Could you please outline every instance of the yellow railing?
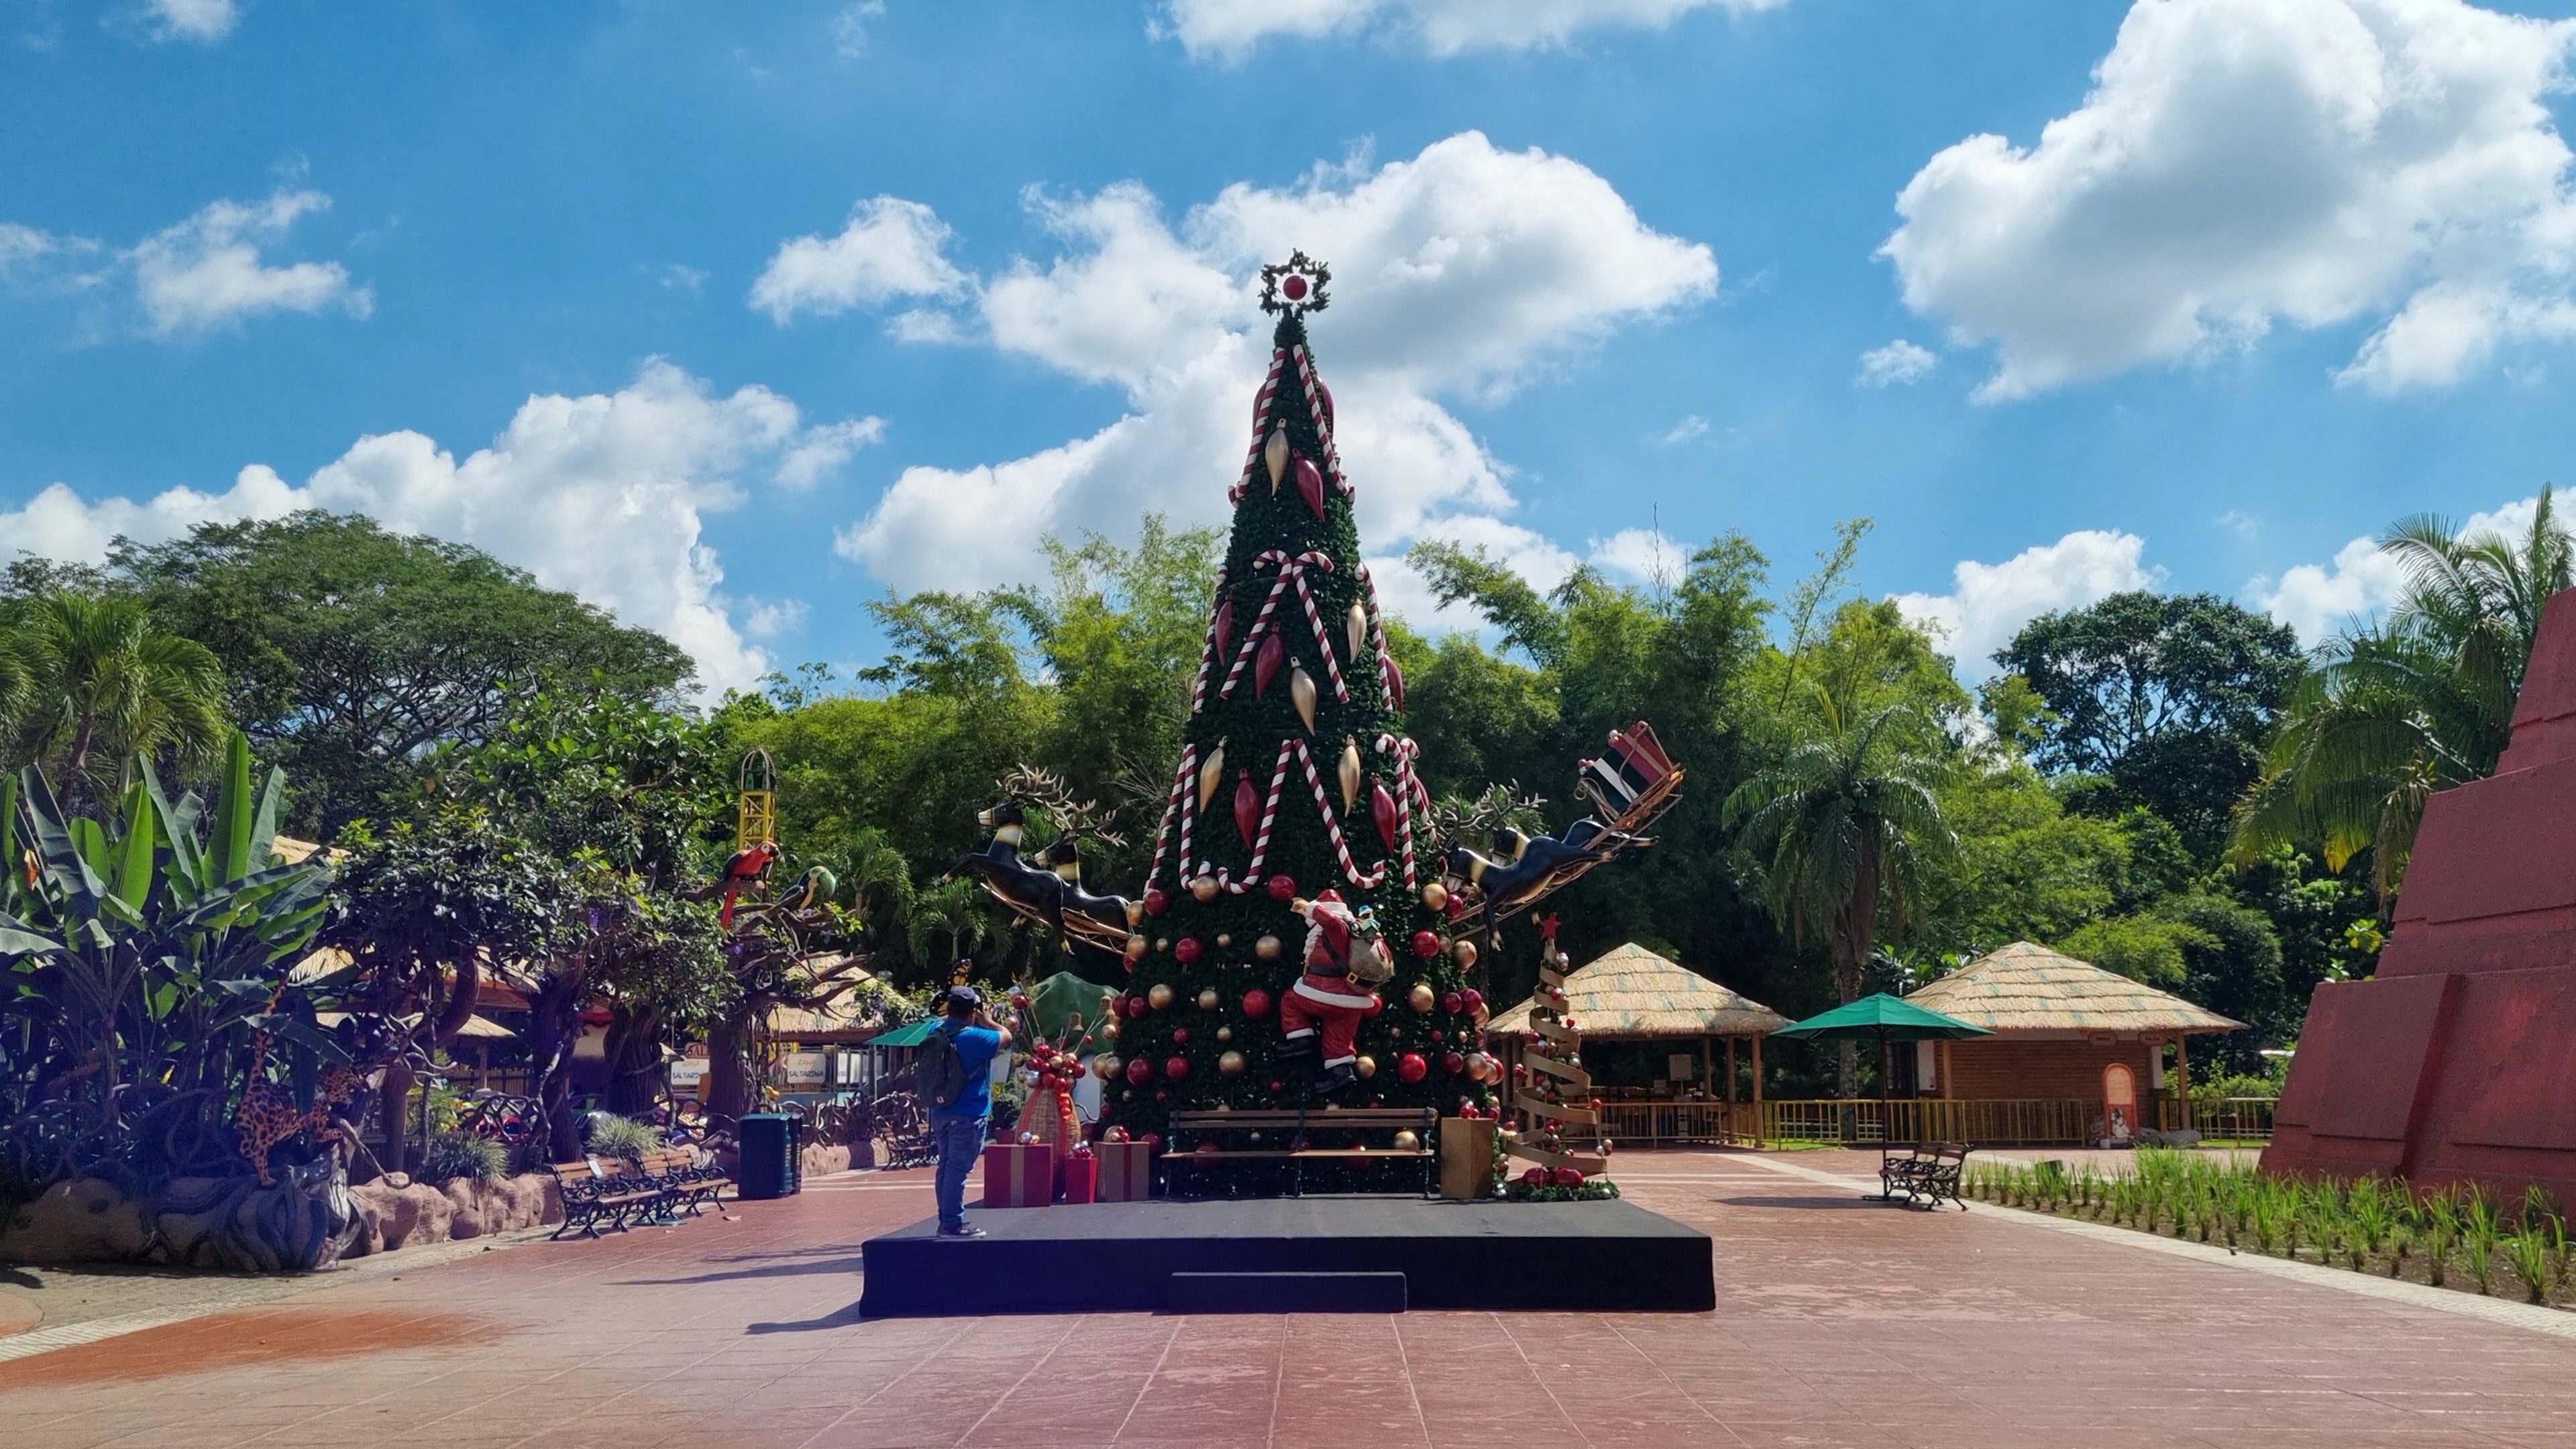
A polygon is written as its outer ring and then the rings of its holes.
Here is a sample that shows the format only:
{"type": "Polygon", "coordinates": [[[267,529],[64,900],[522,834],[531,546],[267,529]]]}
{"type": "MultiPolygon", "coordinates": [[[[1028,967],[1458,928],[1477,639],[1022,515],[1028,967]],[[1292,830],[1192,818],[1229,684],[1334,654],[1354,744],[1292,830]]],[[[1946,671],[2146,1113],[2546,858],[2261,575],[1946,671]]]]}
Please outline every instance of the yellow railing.
{"type": "Polygon", "coordinates": [[[2194,1101],[2193,1124],[2205,1137],[2243,1141],[2268,1141],[2273,1135],[2276,1098],[2231,1097],[2219,1099],[2194,1101]]]}
{"type": "Polygon", "coordinates": [[[1874,1099],[1775,1100],[1762,1103],[1606,1101],[1602,1106],[1603,1122],[1613,1142],[1627,1146],[1703,1143],[1766,1145],[1788,1142],[1822,1142],[1863,1145],[1891,1142],[1948,1141],[1988,1144],[2076,1143],[2088,1139],[2102,1114],[2100,1101],[2077,1099],[1896,1099],[1885,1102],[1874,1099]]]}
{"type": "Polygon", "coordinates": [[[1699,1102],[1608,1102],[1602,1105],[1603,1122],[1613,1143],[1631,1146],[1704,1143],[1752,1144],[1761,1128],[1761,1109],[1750,1103],[1699,1102]]]}

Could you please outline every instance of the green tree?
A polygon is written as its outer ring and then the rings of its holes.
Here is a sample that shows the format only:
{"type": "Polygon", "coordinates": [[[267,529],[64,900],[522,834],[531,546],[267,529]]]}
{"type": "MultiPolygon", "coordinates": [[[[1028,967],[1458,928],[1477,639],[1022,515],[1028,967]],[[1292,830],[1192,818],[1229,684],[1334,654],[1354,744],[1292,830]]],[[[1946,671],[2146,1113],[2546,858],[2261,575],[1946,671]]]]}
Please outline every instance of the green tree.
{"type": "Polygon", "coordinates": [[[2367,849],[2384,910],[2399,890],[2426,802],[2433,793],[2492,773],[2510,735],[2511,718],[2546,600],[2571,585],[2572,542],[2544,488],[2528,528],[2516,539],[2488,529],[2469,535],[2426,515],[2404,520],[2381,539],[2381,548],[2406,569],[2407,585],[2381,624],[2346,631],[2319,649],[2320,661],[2296,694],[2263,762],[2262,777],[2238,805],[2233,839],[2238,860],[2251,860],[2283,845],[2319,847],[2330,871],[2367,849]]]}
{"type": "Polygon", "coordinates": [[[359,815],[382,814],[420,779],[424,759],[440,745],[480,742],[499,726],[515,693],[599,683],[606,691],[631,699],[668,701],[692,674],[686,654],[655,633],[618,625],[608,614],[465,545],[393,532],[365,517],[308,512],[277,520],[202,525],[183,538],[154,546],[120,540],[110,555],[109,580],[140,595],[158,626],[201,642],[222,662],[230,682],[230,708],[263,757],[287,767],[295,784],[289,824],[325,840],[359,815]]]}
{"type": "Polygon", "coordinates": [[[2214,595],[2164,595],[2141,591],[2114,595],[2081,609],[2045,615],[2025,626],[1994,660],[2023,679],[2049,711],[2032,757],[2044,770],[2104,775],[2114,787],[2103,803],[2114,809],[2143,804],[2174,825],[2200,860],[2214,860],[2227,841],[2229,805],[2256,776],[2271,723],[2302,676],[2301,660],[2292,631],[2214,595]]]}
{"type": "MultiPolygon", "coordinates": [[[[1808,687],[1812,709],[1785,750],[1734,790],[1724,803],[1725,820],[1754,864],[1775,919],[1797,940],[1822,937],[1841,1001],[1857,999],[1882,930],[1901,940],[1909,910],[1918,898],[1922,859],[1955,849],[1955,836],[1942,815],[1937,789],[1946,762],[1924,746],[1924,723],[1916,710],[1899,703],[1856,714],[1822,687],[1808,687]]],[[[1854,1056],[1847,1043],[1841,1055],[1840,1090],[1847,1097],[1857,1089],[1854,1056]]]]}
{"type": "Polygon", "coordinates": [[[158,629],[140,601],[131,597],[54,592],[27,601],[17,609],[15,664],[0,664],[0,676],[15,676],[18,702],[11,764],[41,766],[81,797],[113,800],[136,758],[163,758],[185,765],[210,764],[230,731],[223,709],[224,674],[214,655],[197,642],[158,629]]]}

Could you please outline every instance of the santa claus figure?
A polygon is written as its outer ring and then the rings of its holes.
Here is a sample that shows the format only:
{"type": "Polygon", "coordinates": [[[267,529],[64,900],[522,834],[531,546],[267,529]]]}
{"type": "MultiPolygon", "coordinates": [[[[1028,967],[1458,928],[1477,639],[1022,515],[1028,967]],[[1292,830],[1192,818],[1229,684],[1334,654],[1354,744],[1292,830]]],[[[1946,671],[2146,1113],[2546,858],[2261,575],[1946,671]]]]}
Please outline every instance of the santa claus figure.
{"type": "Polygon", "coordinates": [[[1354,912],[1329,888],[1312,901],[1294,901],[1291,907],[1309,922],[1302,977],[1281,997],[1282,1055],[1301,1055],[1321,1048],[1325,1087],[1338,1090],[1355,1082],[1355,1033],[1357,1021],[1375,1001],[1368,988],[1391,977],[1393,961],[1380,936],[1372,911],[1354,912]]]}

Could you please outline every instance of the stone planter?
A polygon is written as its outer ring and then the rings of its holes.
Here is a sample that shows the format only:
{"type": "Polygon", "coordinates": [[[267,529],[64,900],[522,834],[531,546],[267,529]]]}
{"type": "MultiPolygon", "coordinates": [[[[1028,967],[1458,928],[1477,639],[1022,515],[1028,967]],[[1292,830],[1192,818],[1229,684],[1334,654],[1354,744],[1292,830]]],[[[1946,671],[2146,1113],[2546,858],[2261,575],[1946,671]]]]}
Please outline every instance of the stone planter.
{"type": "Polygon", "coordinates": [[[437,1187],[415,1182],[398,1187],[380,1180],[351,1189],[359,1220],[358,1231],[345,1256],[358,1257],[414,1245],[465,1239],[562,1222],[563,1210],[560,1188],[550,1174],[526,1174],[482,1183],[458,1178],[437,1187]]]}
{"type": "Polygon", "coordinates": [[[32,1263],[149,1262],[196,1268],[269,1273],[309,1271],[335,1262],[351,1242],[358,1221],[345,1174],[335,1161],[327,1159],[277,1172],[275,1184],[263,1188],[253,1177],[173,1178],[148,1198],[136,1198],[102,1179],[78,1179],[58,1184],[14,1213],[0,1236],[0,1260],[32,1263]]]}

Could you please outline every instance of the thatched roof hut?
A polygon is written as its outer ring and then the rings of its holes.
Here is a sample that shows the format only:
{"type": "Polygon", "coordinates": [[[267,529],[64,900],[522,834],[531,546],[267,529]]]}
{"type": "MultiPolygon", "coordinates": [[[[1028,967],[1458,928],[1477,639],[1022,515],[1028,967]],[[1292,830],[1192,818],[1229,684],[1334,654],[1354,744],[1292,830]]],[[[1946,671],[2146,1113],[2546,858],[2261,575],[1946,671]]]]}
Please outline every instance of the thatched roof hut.
{"type": "MultiPolygon", "coordinates": [[[[1585,1038],[1612,1039],[1759,1036],[1788,1025],[1788,1018],[1633,942],[1603,954],[1566,975],[1567,1014],[1575,1018],[1585,1038]]],[[[1526,1001],[1492,1018],[1487,1029],[1491,1035],[1528,1032],[1531,1003],[1526,1001]]]]}
{"type": "Polygon", "coordinates": [[[2001,1033],[2063,1033],[2072,1035],[2153,1033],[2158,1036],[2242,1030],[2244,1024],[2145,984],[2026,941],[2007,945],[1908,995],[1907,1002],[2001,1033]]]}

